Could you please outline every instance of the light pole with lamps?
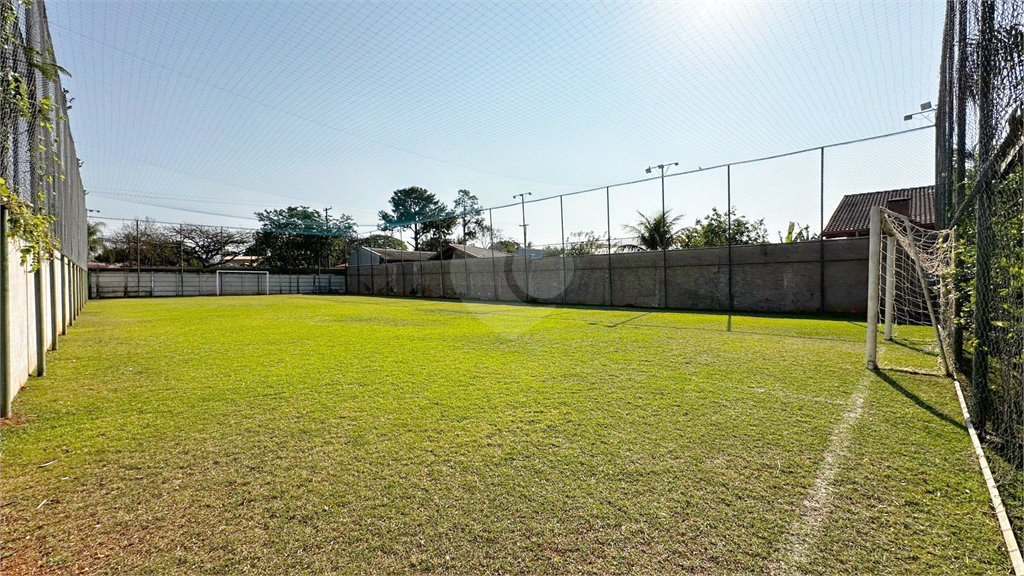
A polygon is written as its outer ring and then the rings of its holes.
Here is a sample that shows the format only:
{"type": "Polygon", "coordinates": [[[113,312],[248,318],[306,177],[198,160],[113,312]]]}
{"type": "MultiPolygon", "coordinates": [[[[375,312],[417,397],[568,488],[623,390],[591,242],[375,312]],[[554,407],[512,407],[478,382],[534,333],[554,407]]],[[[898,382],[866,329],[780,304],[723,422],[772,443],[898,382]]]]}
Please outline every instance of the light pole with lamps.
{"type": "Polygon", "coordinates": [[[526,300],[529,301],[529,254],[527,251],[527,224],[525,218],[525,196],[532,195],[532,192],[525,193],[514,195],[513,198],[519,198],[521,201],[523,235],[524,239],[522,248],[524,255],[524,269],[526,289],[525,294],[526,300]]]}
{"type": "Polygon", "coordinates": [[[678,162],[667,164],[660,164],[656,166],[650,166],[644,171],[648,174],[652,173],[653,169],[657,168],[660,172],[661,184],[661,200],[662,216],[665,220],[665,189],[664,182],[665,174],[668,168],[674,166],[678,166],[678,162]]]}
{"type": "Polygon", "coordinates": [[[650,166],[646,169],[646,173],[651,174],[655,167],[660,171],[661,187],[661,217],[663,228],[662,233],[665,235],[659,241],[663,255],[663,263],[662,293],[663,307],[667,309],[667,256],[666,252],[669,241],[669,232],[668,228],[669,224],[666,213],[665,198],[665,174],[668,168],[672,166],[678,166],[678,162],[667,164],[660,164],[656,166],[650,166]]]}

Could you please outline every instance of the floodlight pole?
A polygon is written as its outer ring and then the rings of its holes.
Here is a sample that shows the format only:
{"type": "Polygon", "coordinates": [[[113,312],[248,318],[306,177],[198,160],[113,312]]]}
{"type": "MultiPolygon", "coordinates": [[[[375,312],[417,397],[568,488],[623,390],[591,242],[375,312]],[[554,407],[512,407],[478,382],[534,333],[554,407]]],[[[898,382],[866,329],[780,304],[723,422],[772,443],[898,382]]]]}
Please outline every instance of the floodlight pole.
{"type": "MultiPolygon", "coordinates": [[[[678,166],[678,162],[667,164],[660,164],[655,167],[660,171],[661,189],[661,216],[664,226],[664,231],[667,236],[668,228],[668,223],[666,214],[665,195],[665,174],[668,168],[674,166],[678,166]]],[[[667,309],[667,256],[666,252],[669,239],[667,237],[662,239],[663,267],[662,289],[663,299],[663,307],[667,309]]],[[[655,166],[649,166],[645,171],[650,174],[655,166]]]]}
{"type": "Polygon", "coordinates": [[[525,218],[525,196],[532,195],[532,192],[528,192],[515,195],[512,197],[521,199],[522,221],[524,240],[522,248],[524,255],[525,290],[527,302],[529,299],[529,254],[527,251],[527,224],[525,218]]]}

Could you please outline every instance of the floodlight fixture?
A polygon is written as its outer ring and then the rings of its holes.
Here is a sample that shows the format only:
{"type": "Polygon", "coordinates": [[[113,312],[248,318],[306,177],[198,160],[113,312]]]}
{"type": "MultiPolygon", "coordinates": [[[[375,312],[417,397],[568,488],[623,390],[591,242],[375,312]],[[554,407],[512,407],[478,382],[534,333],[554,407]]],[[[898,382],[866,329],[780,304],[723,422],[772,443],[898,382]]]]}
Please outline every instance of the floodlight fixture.
{"type": "Polygon", "coordinates": [[[920,104],[920,110],[922,111],[926,111],[932,108],[932,103],[929,101],[924,103],[920,104]]]}

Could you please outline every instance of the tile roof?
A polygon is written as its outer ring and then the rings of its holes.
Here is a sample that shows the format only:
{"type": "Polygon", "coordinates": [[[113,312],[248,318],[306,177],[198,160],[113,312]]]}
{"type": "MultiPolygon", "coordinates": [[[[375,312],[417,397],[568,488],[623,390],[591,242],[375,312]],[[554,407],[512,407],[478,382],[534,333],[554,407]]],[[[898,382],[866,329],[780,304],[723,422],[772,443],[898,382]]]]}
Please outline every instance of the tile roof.
{"type": "Polygon", "coordinates": [[[360,247],[378,256],[388,262],[411,261],[428,260],[437,253],[428,251],[421,251],[401,250],[386,248],[372,248],[360,247]]]}
{"type": "Polygon", "coordinates": [[[447,244],[441,254],[433,256],[432,259],[450,259],[455,252],[459,252],[466,257],[475,258],[484,258],[507,257],[512,255],[506,252],[487,249],[471,245],[447,244]]]}
{"type": "Polygon", "coordinates": [[[886,206],[889,201],[910,198],[909,217],[924,228],[934,228],[934,186],[919,187],[845,195],[835,210],[822,234],[824,238],[844,237],[867,234],[869,230],[869,211],[872,206],[886,206]]]}

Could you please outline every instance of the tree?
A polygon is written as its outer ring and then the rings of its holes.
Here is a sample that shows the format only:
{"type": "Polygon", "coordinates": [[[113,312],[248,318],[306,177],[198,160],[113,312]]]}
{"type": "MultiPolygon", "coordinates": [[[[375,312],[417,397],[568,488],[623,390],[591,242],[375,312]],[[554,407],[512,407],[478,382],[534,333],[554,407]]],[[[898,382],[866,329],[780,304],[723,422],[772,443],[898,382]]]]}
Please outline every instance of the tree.
{"type": "Polygon", "coordinates": [[[543,249],[543,256],[579,256],[596,254],[602,249],[606,247],[607,243],[597,236],[594,232],[588,231],[584,232],[574,232],[569,235],[569,239],[564,250],[559,246],[548,246],[543,249]]]}
{"type": "Polygon", "coordinates": [[[168,229],[158,225],[150,219],[126,223],[106,240],[103,251],[95,258],[99,262],[121,263],[133,266],[149,267],[178,266],[181,260],[178,241],[168,229]]]}
{"type": "Polygon", "coordinates": [[[733,207],[728,214],[719,212],[717,208],[713,208],[711,213],[703,219],[698,219],[692,227],[684,228],[676,238],[677,245],[682,248],[694,248],[735,245],[759,244],[768,242],[768,233],[763,219],[755,220],[749,220],[744,216],[737,216],[733,207]]]}
{"type": "Polygon", "coordinates": [[[424,237],[421,245],[423,250],[432,251],[439,251],[449,242],[452,232],[458,224],[458,218],[450,211],[446,209],[444,216],[424,223],[422,228],[424,237]]]}
{"type": "Polygon", "coordinates": [[[89,257],[94,259],[104,250],[105,244],[105,240],[102,231],[105,225],[101,222],[89,222],[87,225],[87,239],[88,253],[89,257]]]}
{"type": "Polygon", "coordinates": [[[639,212],[640,219],[636,225],[627,225],[623,228],[637,238],[637,244],[627,244],[620,246],[619,251],[667,250],[672,248],[676,243],[674,227],[683,216],[670,217],[671,209],[649,217],[639,212]]]}
{"type": "Polygon", "coordinates": [[[193,225],[182,225],[177,228],[179,239],[182,244],[182,250],[188,250],[201,266],[208,267],[231,260],[235,257],[243,254],[252,242],[252,234],[247,232],[222,228],[193,225]]]}
{"type": "Polygon", "coordinates": [[[409,250],[408,245],[398,238],[384,234],[371,234],[365,237],[350,240],[349,245],[353,250],[359,247],[389,249],[400,250],[409,250]]]}
{"type": "Polygon", "coordinates": [[[500,251],[512,254],[517,253],[521,245],[518,241],[510,238],[500,238],[489,245],[488,249],[496,251],[500,251]]]}
{"type": "Polygon", "coordinates": [[[487,235],[489,229],[483,216],[483,210],[479,203],[477,196],[471,194],[468,190],[463,189],[458,191],[457,197],[454,203],[454,208],[461,230],[461,235],[456,242],[460,244],[467,244],[472,241],[487,235]]]}
{"type": "Polygon", "coordinates": [[[785,243],[804,242],[817,240],[819,238],[818,234],[812,234],[810,231],[810,226],[808,225],[801,226],[795,222],[790,222],[788,228],[787,234],[784,238],[780,231],[779,238],[781,243],[785,243]]]}
{"type": "Polygon", "coordinates": [[[433,194],[423,188],[417,187],[411,187],[394,191],[389,202],[392,208],[392,212],[381,210],[378,215],[383,222],[381,230],[407,229],[411,231],[414,250],[422,250],[421,245],[425,235],[436,237],[440,234],[448,234],[454,226],[454,220],[445,232],[445,223],[437,224],[431,222],[440,219],[452,219],[452,215],[447,207],[433,194]]]}
{"type": "Polygon", "coordinates": [[[331,261],[343,258],[345,245],[355,234],[355,224],[351,217],[345,214],[328,221],[321,213],[304,206],[292,207],[284,209],[266,210],[255,214],[262,225],[255,235],[255,241],[248,252],[252,255],[261,257],[264,266],[275,272],[287,272],[317,269],[322,266],[328,266],[331,261]]]}

